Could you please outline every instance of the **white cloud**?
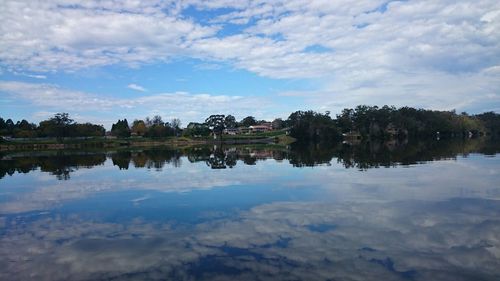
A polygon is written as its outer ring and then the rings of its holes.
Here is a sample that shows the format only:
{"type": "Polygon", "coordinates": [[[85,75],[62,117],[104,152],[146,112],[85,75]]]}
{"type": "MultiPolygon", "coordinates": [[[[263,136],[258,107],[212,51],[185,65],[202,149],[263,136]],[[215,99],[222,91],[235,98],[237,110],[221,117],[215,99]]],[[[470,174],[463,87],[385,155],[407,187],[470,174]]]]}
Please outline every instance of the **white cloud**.
{"type": "Polygon", "coordinates": [[[292,91],[279,93],[281,96],[288,97],[302,98],[312,108],[323,111],[328,110],[338,114],[343,108],[351,108],[361,104],[379,105],[410,106],[438,110],[453,110],[474,112],[489,111],[500,111],[500,79],[494,68],[478,73],[468,73],[452,74],[435,71],[405,73],[386,71],[358,71],[340,75],[332,81],[323,83],[321,90],[305,91],[292,91]]]}
{"type": "MultiPolygon", "coordinates": [[[[170,1],[113,2],[87,1],[81,3],[70,1],[22,2],[5,0],[0,16],[2,23],[0,30],[0,59],[5,69],[19,69],[41,71],[72,71],[87,67],[120,64],[136,66],[146,63],[167,61],[173,58],[195,57],[205,62],[199,68],[216,63],[226,63],[267,77],[283,79],[312,79],[317,86],[316,92],[329,93],[322,96],[329,103],[343,103],[342,106],[351,106],[353,100],[357,103],[371,103],[383,100],[387,103],[438,108],[475,108],[484,96],[498,96],[497,77],[485,73],[500,65],[500,2],[492,0],[470,0],[402,1],[368,0],[357,1],[293,0],[267,2],[263,1],[220,1],[187,0],[182,2],[170,1]],[[187,7],[195,7],[199,14],[216,12],[217,16],[205,20],[195,14],[184,14],[187,7]],[[442,100],[434,102],[429,95],[442,100]],[[220,14],[221,8],[228,12],[220,14]]],[[[498,98],[483,103],[494,105],[489,107],[498,110],[498,98]]]]}
{"type": "Polygon", "coordinates": [[[127,87],[127,88],[138,91],[142,92],[146,92],[148,90],[143,87],[139,85],[132,83],[133,84],[129,84],[127,87]]]}
{"type": "Polygon", "coordinates": [[[21,72],[17,72],[13,71],[13,74],[27,77],[38,79],[47,79],[47,76],[45,75],[37,74],[33,74],[21,72]]]}
{"type": "Polygon", "coordinates": [[[0,15],[2,22],[0,29],[0,60],[12,68],[46,71],[64,70],[70,71],[88,67],[122,63],[130,66],[155,61],[162,61],[183,53],[183,45],[190,41],[214,34],[216,27],[204,27],[191,21],[178,18],[162,12],[171,8],[171,3],[160,1],[149,1],[131,4],[119,2],[85,1],[85,3],[66,1],[46,1],[42,2],[30,1],[4,1],[0,15]]]}
{"type": "Polygon", "coordinates": [[[260,1],[199,1],[180,2],[148,1],[139,3],[88,1],[84,4],[70,1],[24,2],[5,1],[2,17],[0,58],[9,66],[31,69],[54,70],[73,70],[83,67],[122,63],[131,65],[163,60],[180,56],[193,56],[208,59],[233,61],[236,66],[270,77],[285,78],[332,76],[353,69],[377,70],[382,69],[397,71],[410,68],[450,71],[474,71],[500,63],[500,18],[498,1],[455,1],[443,0],[430,2],[412,1],[357,1],[307,1],[301,0],[264,2],[260,1]],[[195,5],[200,11],[222,8],[231,8],[228,13],[215,17],[207,24],[198,23],[197,16],[186,17],[181,12],[190,5],[195,5]],[[236,22],[242,24],[250,23],[238,34],[216,33],[227,24],[236,22]],[[324,46],[332,50],[324,53],[307,52],[306,47],[314,45],[324,46]]]}

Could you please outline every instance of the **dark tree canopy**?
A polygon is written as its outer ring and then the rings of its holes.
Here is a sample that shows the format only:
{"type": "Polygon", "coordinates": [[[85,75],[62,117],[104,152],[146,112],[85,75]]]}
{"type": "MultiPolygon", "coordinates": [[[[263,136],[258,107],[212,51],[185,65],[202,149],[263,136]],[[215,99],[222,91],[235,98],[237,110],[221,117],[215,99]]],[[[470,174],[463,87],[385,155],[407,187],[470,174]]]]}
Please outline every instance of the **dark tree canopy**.
{"type": "Polygon", "coordinates": [[[291,128],[291,135],[301,141],[311,141],[315,142],[340,140],[340,134],[336,126],[335,121],[331,119],[329,115],[319,113],[312,111],[298,111],[291,114],[287,119],[287,123],[291,128]]]}
{"type": "Polygon", "coordinates": [[[224,124],[226,128],[235,128],[237,124],[235,117],[232,115],[228,115],[225,117],[224,124]]]}
{"type": "Polygon", "coordinates": [[[184,128],[183,135],[186,136],[196,137],[203,136],[207,136],[210,134],[210,130],[208,126],[206,124],[191,122],[191,124],[190,122],[185,130],[184,128]]]}
{"type": "Polygon", "coordinates": [[[211,129],[214,134],[218,135],[222,134],[222,133],[225,128],[225,115],[211,115],[205,120],[205,124],[211,129]]]}
{"type": "Polygon", "coordinates": [[[131,131],[129,126],[128,123],[127,119],[122,119],[124,120],[118,120],[117,123],[113,124],[111,130],[112,135],[119,137],[128,137],[131,135],[131,131]]]}
{"type": "Polygon", "coordinates": [[[257,123],[256,118],[252,116],[248,116],[244,118],[240,121],[240,125],[246,127],[250,126],[258,124],[257,123]]]}
{"type": "Polygon", "coordinates": [[[62,126],[67,126],[73,124],[74,120],[70,118],[68,113],[58,113],[48,120],[52,121],[55,125],[62,126]]]}
{"type": "Polygon", "coordinates": [[[40,122],[39,126],[24,119],[15,123],[10,118],[6,121],[2,118],[0,118],[0,135],[8,135],[18,138],[51,137],[55,137],[61,140],[67,137],[80,137],[103,136],[105,132],[104,126],[88,123],[80,124],[71,119],[67,113],[58,113],[46,120],[40,122]]]}

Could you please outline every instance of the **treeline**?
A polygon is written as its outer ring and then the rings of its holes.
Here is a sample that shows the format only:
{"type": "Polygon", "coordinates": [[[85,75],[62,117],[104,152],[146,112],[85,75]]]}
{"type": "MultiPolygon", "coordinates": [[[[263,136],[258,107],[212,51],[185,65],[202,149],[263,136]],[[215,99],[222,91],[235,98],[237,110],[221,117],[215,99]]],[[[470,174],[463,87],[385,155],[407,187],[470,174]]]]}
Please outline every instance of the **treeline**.
{"type": "Polygon", "coordinates": [[[119,137],[130,137],[131,135],[149,137],[153,138],[175,136],[181,131],[180,127],[181,123],[180,119],[175,118],[168,122],[163,121],[161,116],[157,115],[152,118],[147,117],[145,120],[134,120],[132,124],[129,126],[127,119],[122,120],[118,120],[118,122],[112,125],[111,132],[110,130],[111,135],[119,137]]]}
{"type": "Polygon", "coordinates": [[[500,132],[500,114],[490,112],[474,115],[469,115],[465,112],[458,114],[454,111],[437,111],[404,107],[398,108],[387,106],[382,107],[361,105],[353,109],[345,109],[333,119],[328,112],[324,114],[312,111],[299,111],[292,113],[286,121],[287,126],[291,128],[291,135],[299,140],[308,141],[320,141],[346,138],[357,139],[364,139],[419,138],[429,138],[475,137],[484,135],[499,136],[500,132]]]}
{"type": "MultiPolygon", "coordinates": [[[[207,136],[211,134],[220,135],[226,129],[238,128],[265,124],[275,130],[284,129],[292,136],[300,141],[309,142],[319,142],[346,139],[373,139],[434,138],[469,137],[488,135],[498,137],[500,133],[500,114],[490,112],[474,115],[470,115],[465,112],[458,114],[454,111],[439,111],[401,107],[385,106],[381,107],[361,105],[353,109],[345,109],[333,118],[329,112],[323,113],[312,111],[297,111],[293,113],[285,120],[278,118],[270,122],[263,120],[258,120],[252,116],[248,116],[239,121],[232,115],[210,115],[204,122],[198,123],[190,122],[186,128],[181,129],[181,121],[175,118],[168,122],[163,121],[161,116],[148,117],[143,120],[134,120],[130,125],[127,119],[119,120],[113,125],[109,134],[118,137],[138,136],[156,138],[185,135],[190,137],[207,136]]],[[[104,136],[106,132],[103,126],[89,123],[80,124],[69,118],[68,113],[58,113],[54,117],[41,122],[37,125],[24,120],[15,123],[10,119],[5,120],[0,117],[0,135],[21,138],[50,137],[62,138],[69,137],[83,137],[104,136]]]]}
{"type": "Polygon", "coordinates": [[[38,125],[31,123],[24,119],[15,123],[10,119],[5,120],[0,117],[0,136],[11,136],[17,138],[26,138],[49,137],[59,138],[72,137],[82,137],[105,136],[105,130],[103,126],[89,123],[77,123],[72,119],[70,119],[68,113],[58,113],[53,117],[43,121],[38,125]]]}

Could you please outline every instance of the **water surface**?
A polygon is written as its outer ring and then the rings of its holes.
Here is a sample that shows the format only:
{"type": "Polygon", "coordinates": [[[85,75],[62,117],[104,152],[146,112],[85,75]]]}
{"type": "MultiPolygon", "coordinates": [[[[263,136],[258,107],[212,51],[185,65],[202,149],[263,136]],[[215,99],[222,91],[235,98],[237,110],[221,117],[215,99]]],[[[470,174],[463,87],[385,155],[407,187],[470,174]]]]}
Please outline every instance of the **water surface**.
{"type": "Polygon", "coordinates": [[[477,140],[469,142],[441,142],[402,144],[390,143],[380,144],[280,147],[204,147],[185,149],[140,149],[109,151],[49,151],[2,153],[0,164],[0,280],[364,280],[500,280],[500,162],[498,145],[477,140]]]}

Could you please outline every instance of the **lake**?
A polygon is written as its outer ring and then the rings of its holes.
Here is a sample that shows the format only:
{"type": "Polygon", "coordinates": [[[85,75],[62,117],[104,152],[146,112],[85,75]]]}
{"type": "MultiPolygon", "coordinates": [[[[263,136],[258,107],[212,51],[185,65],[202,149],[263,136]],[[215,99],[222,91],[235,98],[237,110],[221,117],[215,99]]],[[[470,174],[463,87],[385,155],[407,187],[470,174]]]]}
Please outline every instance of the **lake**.
{"type": "Polygon", "coordinates": [[[200,147],[180,149],[154,148],[116,150],[4,152],[0,155],[0,280],[500,280],[500,148],[497,143],[480,140],[449,142],[381,143],[293,146],[238,146],[200,147]]]}

